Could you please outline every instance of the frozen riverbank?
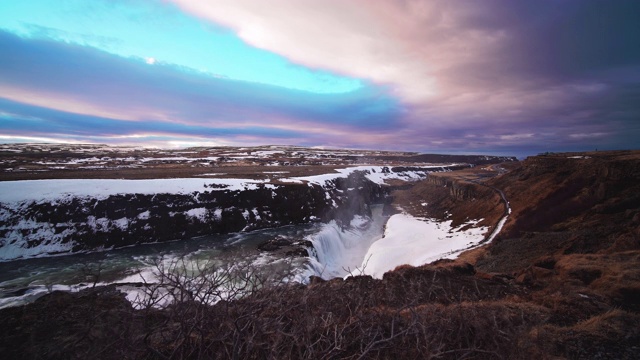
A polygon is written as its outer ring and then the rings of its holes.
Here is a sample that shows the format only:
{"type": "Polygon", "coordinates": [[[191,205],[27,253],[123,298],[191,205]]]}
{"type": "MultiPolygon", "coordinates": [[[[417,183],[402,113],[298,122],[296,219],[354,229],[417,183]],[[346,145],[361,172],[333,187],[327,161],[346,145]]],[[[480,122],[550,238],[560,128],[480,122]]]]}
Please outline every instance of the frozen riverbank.
{"type": "Polygon", "coordinates": [[[385,228],[384,237],[372,244],[365,255],[361,268],[365,274],[381,279],[384,273],[404,264],[415,266],[426,264],[440,259],[457,257],[459,253],[483,241],[488,227],[474,227],[482,220],[472,220],[456,228],[451,228],[451,221],[438,222],[432,219],[424,219],[416,218],[407,214],[397,214],[390,217],[385,228]]]}

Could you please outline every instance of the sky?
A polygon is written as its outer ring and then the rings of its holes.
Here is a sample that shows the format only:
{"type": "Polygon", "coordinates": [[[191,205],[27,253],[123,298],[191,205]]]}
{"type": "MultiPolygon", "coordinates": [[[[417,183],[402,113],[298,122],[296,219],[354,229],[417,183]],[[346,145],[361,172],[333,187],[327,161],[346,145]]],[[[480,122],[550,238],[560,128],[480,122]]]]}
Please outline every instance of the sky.
{"type": "Polygon", "coordinates": [[[93,143],[160,147],[286,145],[414,151],[432,153],[459,153],[525,156],[548,151],[640,149],[640,0],[622,0],[269,0],[1,0],[0,5],[0,143],[34,142],[93,143]]]}

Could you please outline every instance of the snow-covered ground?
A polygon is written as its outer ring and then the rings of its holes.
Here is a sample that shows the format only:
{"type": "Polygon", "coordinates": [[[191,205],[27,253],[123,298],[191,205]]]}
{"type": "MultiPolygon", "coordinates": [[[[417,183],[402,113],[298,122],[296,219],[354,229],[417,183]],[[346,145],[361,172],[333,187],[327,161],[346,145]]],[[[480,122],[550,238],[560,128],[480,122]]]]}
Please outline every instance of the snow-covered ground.
{"type": "Polygon", "coordinates": [[[440,222],[430,219],[419,219],[407,214],[396,214],[389,218],[386,227],[383,238],[373,243],[368,250],[361,265],[363,273],[381,279],[384,273],[404,264],[415,266],[426,264],[440,259],[457,257],[459,253],[484,240],[488,227],[472,227],[481,220],[470,221],[457,228],[451,228],[451,221],[440,222]],[[462,232],[462,228],[468,225],[472,226],[462,232]]]}
{"type": "Polygon", "coordinates": [[[303,181],[312,184],[324,185],[329,181],[339,178],[346,178],[352,173],[356,171],[364,172],[366,177],[373,182],[379,184],[384,184],[386,180],[397,179],[408,181],[415,181],[425,179],[428,175],[428,171],[439,171],[458,164],[450,164],[446,165],[420,166],[420,170],[413,170],[397,172],[391,172],[390,167],[382,166],[362,166],[350,167],[342,169],[336,169],[337,173],[330,173],[326,174],[302,177],[293,177],[291,180],[303,181]]]}
{"type": "Polygon", "coordinates": [[[0,151],[6,155],[0,157],[0,165],[16,163],[17,167],[5,167],[1,170],[6,172],[47,171],[65,169],[97,169],[152,168],[159,164],[172,164],[184,167],[199,167],[240,162],[257,165],[342,165],[359,163],[361,159],[371,159],[377,156],[386,156],[407,157],[418,153],[385,152],[362,150],[342,150],[334,149],[328,150],[291,146],[267,146],[247,148],[224,147],[210,148],[193,148],[184,150],[122,147],[111,147],[102,145],[80,144],[0,144],[0,151]],[[34,152],[41,155],[41,160],[34,162],[31,156],[34,152]],[[30,154],[28,158],[20,157],[25,154],[30,154]]]}
{"type": "Polygon", "coordinates": [[[0,203],[4,204],[31,201],[42,202],[71,197],[104,199],[112,195],[123,194],[142,194],[149,195],[166,193],[171,194],[188,194],[207,191],[217,188],[222,188],[226,190],[248,190],[257,188],[257,185],[266,181],[247,179],[220,179],[198,178],[177,178],[172,179],[129,180],[115,179],[64,179],[9,181],[0,182],[0,203]]]}
{"type": "MultiPolygon", "coordinates": [[[[188,178],[127,180],[121,179],[74,179],[30,180],[0,182],[0,203],[5,204],[33,201],[42,202],[71,197],[103,199],[115,194],[144,194],[149,195],[166,193],[171,194],[188,194],[216,189],[233,190],[247,190],[256,189],[259,183],[268,187],[273,185],[268,184],[269,180],[236,179],[188,178]]],[[[355,171],[363,171],[367,173],[366,177],[376,183],[381,184],[390,179],[416,180],[423,179],[427,176],[427,171],[383,172],[383,166],[359,166],[340,169],[333,173],[305,177],[281,178],[277,181],[284,182],[297,183],[306,182],[311,184],[326,185],[326,182],[340,178],[345,178],[355,171]]],[[[424,168],[437,170],[443,166],[424,167],[424,168]]]]}

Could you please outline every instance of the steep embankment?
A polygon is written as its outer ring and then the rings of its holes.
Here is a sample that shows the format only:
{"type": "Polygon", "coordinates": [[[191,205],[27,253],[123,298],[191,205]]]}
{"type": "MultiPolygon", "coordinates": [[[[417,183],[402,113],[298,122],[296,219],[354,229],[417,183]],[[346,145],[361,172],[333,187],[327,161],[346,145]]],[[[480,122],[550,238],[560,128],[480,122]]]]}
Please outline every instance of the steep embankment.
{"type": "Polygon", "coordinates": [[[327,174],[302,177],[280,178],[274,181],[242,179],[204,179],[200,178],[180,179],[118,180],[51,180],[0,182],[0,260],[117,248],[138,244],[186,239],[201,235],[229,233],[319,221],[335,220],[339,225],[349,223],[354,215],[370,215],[370,204],[384,202],[389,192],[385,181],[391,179],[416,180],[425,178],[429,173],[467,166],[448,166],[403,167],[363,166],[343,169],[327,174]]]}
{"type": "Polygon", "coordinates": [[[564,256],[582,254],[609,254],[639,251],[640,244],[640,152],[608,152],[607,153],[563,154],[533,157],[523,161],[521,166],[504,175],[488,181],[487,183],[503,190],[510,201],[513,212],[497,241],[489,248],[491,261],[482,261],[482,267],[488,271],[510,272],[533,264],[542,256],[564,256]],[[511,255],[510,259],[505,256],[498,256],[499,252],[511,255]],[[525,245],[528,251],[515,251],[516,247],[522,250],[525,245]]]}
{"type": "Polygon", "coordinates": [[[433,173],[424,181],[417,183],[411,187],[394,191],[392,195],[394,199],[393,204],[414,216],[434,218],[440,220],[452,220],[452,226],[456,227],[472,219],[483,219],[477,225],[493,228],[504,214],[505,205],[498,192],[490,187],[477,182],[483,177],[496,176],[495,172],[476,169],[472,172],[464,171],[433,173]]]}
{"type": "Polygon", "coordinates": [[[62,188],[57,193],[40,195],[38,199],[29,200],[26,193],[27,200],[15,202],[2,202],[0,212],[0,259],[115,248],[143,243],[168,241],[189,238],[200,235],[236,232],[321,220],[349,218],[356,214],[368,215],[370,203],[382,201],[386,194],[386,188],[365,178],[364,173],[354,172],[343,178],[330,179],[323,185],[303,182],[275,184],[236,181],[232,184],[221,184],[218,180],[204,179],[79,181],[49,180],[34,184],[46,188],[62,188]],[[104,186],[108,191],[103,194],[89,190],[87,194],[67,194],[75,185],[90,188],[104,186]]]}
{"type": "MultiPolygon", "coordinates": [[[[479,175],[484,171],[475,170],[471,171],[467,168],[449,172],[431,173],[426,180],[408,184],[398,184],[392,194],[393,201],[386,208],[387,213],[392,215],[386,224],[383,238],[373,243],[364,258],[362,264],[363,273],[380,279],[384,273],[404,264],[418,266],[442,259],[450,259],[458,257],[461,252],[481,245],[489,240],[494,229],[498,230],[508,210],[506,202],[502,197],[499,190],[478,182],[479,175]],[[392,214],[400,210],[401,214],[392,214]],[[465,173],[469,178],[464,178],[465,173]]],[[[495,175],[495,171],[484,170],[486,176],[495,175]]]]}
{"type": "Polygon", "coordinates": [[[531,288],[531,302],[550,308],[552,313],[547,325],[536,330],[538,340],[549,344],[549,351],[584,358],[636,358],[640,351],[629,339],[638,343],[640,323],[637,318],[640,307],[640,152],[619,151],[576,154],[556,154],[529,158],[507,174],[491,179],[487,183],[503,190],[510,201],[512,214],[501,233],[476,263],[476,269],[488,273],[500,273],[515,277],[515,282],[531,288]],[[608,351],[616,355],[605,356],[608,351]]]}
{"type": "Polygon", "coordinates": [[[601,307],[615,307],[635,311],[640,310],[640,152],[608,152],[580,154],[559,154],[529,158],[519,167],[507,174],[489,181],[490,184],[503,189],[511,203],[513,214],[505,226],[501,235],[487,248],[487,252],[476,264],[481,271],[506,273],[516,277],[517,281],[540,289],[540,296],[548,296],[562,302],[568,318],[581,319],[596,310],[585,308],[583,314],[577,313],[581,303],[592,302],[601,307]],[[557,296],[558,291],[568,293],[567,297],[557,296]]]}

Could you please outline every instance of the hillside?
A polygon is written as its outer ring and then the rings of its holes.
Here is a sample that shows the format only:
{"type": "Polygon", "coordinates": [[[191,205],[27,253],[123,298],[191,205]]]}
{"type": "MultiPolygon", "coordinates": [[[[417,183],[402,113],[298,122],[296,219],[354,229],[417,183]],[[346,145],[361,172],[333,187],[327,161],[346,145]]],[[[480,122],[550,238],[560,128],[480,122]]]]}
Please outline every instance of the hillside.
{"type": "Polygon", "coordinates": [[[314,277],[308,286],[292,284],[251,290],[246,297],[209,306],[186,300],[161,311],[149,306],[137,311],[112,287],[90,289],[76,294],[55,292],[27,306],[1,310],[0,351],[12,358],[290,358],[347,358],[520,359],[543,358],[592,359],[636,359],[640,357],[640,184],[640,151],[539,155],[515,164],[480,166],[467,170],[430,174],[429,179],[411,186],[397,186],[390,211],[398,207],[418,216],[449,218],[460,225],[468,218],[483,218],[486,226],[495,226],[506,210],[500,190],[508,201],[511,212],[501,232],[491,243],[463,254],[458,260],[447,260],[419,267],[401,266],[378,280],[363,276],[325,281],[314,277]]]}
{"type": "Polygon", "coordinates": [[[508,200],[511,213],[502,231],[490,245],[464,254],[455,263],[473,263],[478,277],[507,279],[512,284],[525,287],[529,293],[526,301],[552,310],[545,325],[532,331],[551,347],[545,350],[572,358],[595,358],[612,350],[616,355],[600,356],[604,358],[635,357],[640,349],[629,342],[627,347],[621,345],[638,334],[638,311],[640,307],[640,152],[636,151],[548,154],[529,158],[518,164],[505,164],[509,171],[497,165],[449,173],[432,174],[428,180],[396,195],[396,199],[414,199],[418,197],[433,204],[426,209],[402,202],[412,213],[431,212],[430,216],[445,217],[444,210],[452,213],[455,221],[484,216],[488,223],[495,223],[504,210],[496,189],[502,190],[508,200]]]}

